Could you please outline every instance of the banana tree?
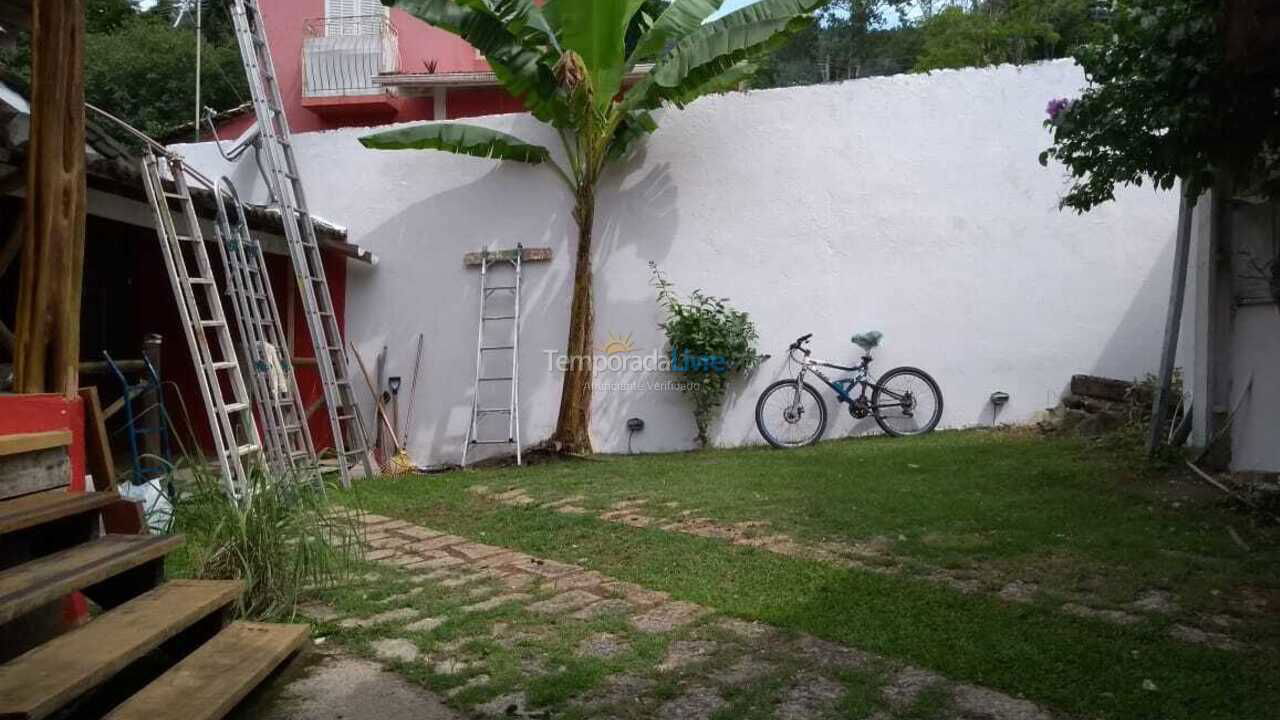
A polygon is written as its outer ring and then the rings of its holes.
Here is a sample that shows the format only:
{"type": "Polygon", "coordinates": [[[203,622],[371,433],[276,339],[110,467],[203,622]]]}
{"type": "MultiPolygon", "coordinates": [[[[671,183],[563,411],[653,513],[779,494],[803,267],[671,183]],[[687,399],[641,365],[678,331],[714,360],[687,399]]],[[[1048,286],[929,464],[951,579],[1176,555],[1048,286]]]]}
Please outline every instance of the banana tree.
{"type": "Polygon", "coordinates": [[[499,82],[536,118],[556,129],[564,149],[558,161],[547,148],[492,129],[453,122],[434,122],[362,137],[364,147],[379,149],[428,149],[546,166],[565,184],[572,198],[578,235],[566,355],[589,360],[570,363],[564,378],[557,425],[551,440],[562,452],[591,453],[589,430],[594,319],[593,306],[592,245],[598,182],[609,163],[624,161],[637,141],[657,128],[652,112],[664,105],[683,107],[701,96],[737,88],[757,70],[756,62],[808,26],[813,12],[829,0],[762,0],[708,22],[724,0],[673,0],[667,3],[637,0],[384,0],[439,28],[460,36],[484,55],[499,82]]]}

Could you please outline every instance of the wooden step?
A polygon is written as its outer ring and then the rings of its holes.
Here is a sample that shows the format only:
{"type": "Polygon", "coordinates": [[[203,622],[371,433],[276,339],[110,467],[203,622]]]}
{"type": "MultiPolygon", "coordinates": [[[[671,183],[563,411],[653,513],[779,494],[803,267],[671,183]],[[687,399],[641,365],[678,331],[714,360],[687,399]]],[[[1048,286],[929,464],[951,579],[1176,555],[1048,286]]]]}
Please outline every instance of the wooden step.
{"type": "Polygon", "coordinates": [[[219,720],[229,712],[272,671],[303,645],[309,633],[309,626],[236,622],[225,628],[213,638],[109,714],[104,720],[219,720]]]}
{"type": "Polygon", "coordinates": [[[89,623],[32,650],[0,667],[0,719],[36,720],[46,717],[80,695],[102,684],[131,663],[188,627],[231,603],[244,590],[242,581],[177,580],[158,587],[108,612],[89,623]]]}
{"type": "Polygon", "coordinates": [[[0,572],[0,625],[74,591],[80,590],[164,556],[183,542],[181,535],[156,536],[146,535],[106,535],[93,541],[10,568],[0,572]]]}
{"type": "Polygon", "coordinates": [[[0,501],[0,535],[40,525],[71,516],[99,510],[119,500],[120,496],[114,492],[88,492],[63,490],[59,489],[31,494],[16,498],[0,501]]]}

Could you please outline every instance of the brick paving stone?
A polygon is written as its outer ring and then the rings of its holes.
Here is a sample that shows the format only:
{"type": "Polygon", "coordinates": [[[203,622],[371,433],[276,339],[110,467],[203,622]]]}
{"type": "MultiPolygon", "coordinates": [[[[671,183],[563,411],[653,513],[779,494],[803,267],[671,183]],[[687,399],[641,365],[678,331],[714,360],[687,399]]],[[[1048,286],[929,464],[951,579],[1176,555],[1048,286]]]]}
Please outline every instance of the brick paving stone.
{"type": "Polygon", "coordinates": [[[469,560],[476,560],[506,552],[504,548],[478,543],[461,543],[450,546],[450,551],[463,557],[469,560]]]}
{"type": "Polygon", "coordinates": [[[488,611],[509,603],[522,601],[528,599],[530,595],[523,593],[505,593],[486,600],[462,607],[462,611],[469,613],[488,611]]]}
{"type": "Polygon", "coordinates": [[[1068,602],[1061,607],[1062,612],[1079,617],[1099,620],[1120,625],[1133,625],[1143,622],[1143,617],[1117,610],[1096,609],[1068,602]]]}
{"type": "Polygon", "coordinates": [[[366,559],[370,561],[380,561],[389,558],[398,554],[397,550],[391,549],[379,549],[366,554],[366,559]]]}
{"type": "Polygon", "coordinates": [[[449,568],[454,568],[458,566],[464,565],[466,561],[460,558],[446,555],[442,557],[432,557],[421,562],[416,568],[422,570],[437,570],[449,568]]]}
{"type": "Polygon", "coordinates": [[[472,563],[472,567],[483,568],[499,568],[507,566],[514,566],[529,562],[533,559],[525,554],[513,551],[504,551],[504,552],[479,559],[472,563]]]}
{"type": "Polygon", "coordinates": [[[386,660],[394,660],[410,662],[418,658],[419,651],[416,645],[407,639],[398,638],[376,640],[370,643],[371,648],[379,659],[386,660]]]}
{"type": "Polygon", "coordinates": [[[613,581],[602,584],[601,588],[607,592],[621,596],[638,607],[650,607],[666,601],[670,598],[668,593],[647,589],[634,583],[619,581],[613,581]]]}
{"type": "Polygon", "coordinates": [[[655,608],[645,613],[630,618],[631,625],[639,631],[652,633],[667,632],[675,628],[691,623],[709,611],[705,607],[681,601],[673,601],[655,608]]]}
{"type": "Polygon", "coordinates": [[[488,684],[492,680],[488,674],[480,674],[468,679],[465,684],[447,690],[445,694],[451,698],[456,696],[466,691],[476,687],[488,684]]]}
{"type": "Polygon", "coordinates": [[[440,582],[440,586],[448,588],[456,588],[468,584],[488,579],[491,577],[488,573],[482,572],[476,572],[447,579],[440,582]]]}
{"type": "Polygon", "coordinates": [[[339,627],[345,628],[366,627],[395,622],[404,622],[416,618],[420,613],[412,608],[398,608],[362,618],[349,618],[338,623],[339,627]]]}
{"type": "Polygon", "coordinates": [[[609,581],[609,578],[595,571],[586,571],[558,577],[554,579],[551,584],[554,589],[559,590],[566,590],[578,588],[588,588],[600,586],[609,581]]]}
{"type": "Polygon", "coordinates": [[[407,569],[423,565],[426,561],[419,555],[400,552],[393,556],[386,558],[382,562],[398,566],[407,569]]]}
{"type": "Polygon", "coordinates": [[[568,514],[583,515],[589,512],[587,508],[571,504],[569,505],[564,505],[556,508],[556,511],[561,513],[568,514]]]}
{"type": "Polygon", "coordinates": [[[445,534],[441,532],[416,526],[396,528],[393,532],[399,535],[408,537],[417,540],[429,540],[445,534]]]}
{"type": "Polygon", "coordinates": [[[540,505],[539,507],[543,509],[555,509],[567,505],[576,503],[585,500],[586,497],[582,495],[574,495],[540,505]]]}
{"type": "Polygon", "coordinates": [[[633,605],[625,600],[618,598],[610,598],[590,604],[571,614],[571,618],[578,620],[593,620],[608,615],[622,615],[631,613],[634,609],[633,605]]]}
{"type": "Polygon", "coordinates": [[[362,513],[357,515],[358,520],[366,526],[371,526],[383,524],[392,521],[392,518],[380,515],[369,513],[362,513]]]}
{"type": "Polygon", "coordinates": [[[730,687],[739,687],[744,686],[775,671],[775,665],[749,655],[741,657],[738,661],[728,668],[711,675],[712,679],[718,683],[730,687]]]}
{"type": "Polygon", "coordinates": [[[520,564],[517,569],[547,578],[555,578],[572,573],[583,571],[580,567],[549,560],[540,560],[532,557],[528,562],[520,564]]]}
{"type": "Polygon", "coordinates": [[[460,543],[468,542],[465,538],[453,535],[441,535],[434,538],[414,544],[414,549],[424,551],[442,549],[460,543]]]}
{"type": "Polygon", "coordinates": [[[881,690],[886,701],[891,707],[901,710],[909,709],[924,691],[946,682],[941,675],[915,667],[908,666],[897,671],[891,678],[888,684],[881,690]]]}
{"type": "Polygon", "coordinates": [[[959,685],[953,688],[952,701],[955,707],[963,716],[981,718],[985,720],[1052,720],[1052,715],[1029,701],[1014,698],[992,690],[966,685],[959,685]]]}
{"type": "Polygon", "coordinates": [[[799,678],[788,690],[775,712],[774,717],[778,720],[807,720],[820,716],[842,698],[846,692],[844,686],[830,679],[814,675],[806,675],[799,678]]]}
{"type": "Polygon", "coordinates": [[[370,540],[366,540],[366,544],[371,547],[380,549],[393,548],[399,548],[405,545],[410,544],[411,540],[393,535],[386,535],[386,536],[370,540]]]}
{"type": "Polygon", "coordinates": [[[806,635],[801,637],[796,641],[795,648],[800,655],[809,659],[819,666],[837,668],[856,669],[868,667],[876,661],[876,657],[870,654],[811,636],[806,635]]]}
{"type": "Polygon", "coordinates": [[[502,575],[499,579],[500,583],[509,589],[514,590],[523,590],[528,588],[535,582],[536,576],[520,572],[515,572],[502,575]]]}
{"type": "Polygon", "coordinates": [[[491,496],[495,500],[501,501],[510,499],[524,495],[526,495],[526,491],[522,488],[516,488],[491,496]]]}
{"type": "Polygon", "coordinates": [[[485,485],[472,485],[467,488],[467,492],[478,495],[485,496],[491,494],[491,489],[485,485]]]}
{"type": "Polygon", "coordinates": [[[758,640],[770,634],[772,630],[769,626],[758,622],[751,622],[735,618],[725,618],[715,623],[717,627],[733,634],[745,640],[758,640]]]}
{"type": "Polygon", "coordinates": [[[599,597],[589,592],[579,589],[574,589],[556,595],[548,599],[530,604],[527,609],[533,612],[545,614],[559,614],[578,609],[584,606],[599,601],[599,597]]]}
{"type": "Polygon", "coordinates": [[[574,653],[579,657],[607,658],[625,651],[629,648],[629,644],[615,635],[608,633],[597,633],[582,640],[574,653]]]}
{"type": "Polygon", "coordinates": [[[663,704],[658,710],[655,717],[659,720],[709,720],[726,702],[713,690],[703,687],[696,687],[689,690],[684,694],[663,704]]]}
{"type": "Polygon", "coordinates": [[[405,626],[405,630],[411,632],[428,632],[435,629],[447,621],[446,617],[425,617],[405,626]]]}
{"type": "Polygon", "coordinates": [[[625,510],[637,507],[648,503],[647,499],[640,498],[638,499],[628,499],[615,502],[609,506],[611,510],[625,510]]]}
{"type": "Polygon", "coordinates": [[[400,520],[395,520],[393,519],[388,522],[382,524],[378,526],[378,529],[384,531],[390,531],[411,526],[411,523],[400,520]]]}
{"type": "Polygon", "coordinates": [[[341,617],[341,613],[331,606],[320,602],[310,602],[297,605],[297,612],[313,620],[323,622],[331,621],[341,617]]]}
{"type": "Polygon", "coordinates": [[[660,672],[667,672],[700,662],[711,656],[719,646],[714,641],[690,640],[678,640],[669,644],[666,655],[656,668],[660,672]]]}

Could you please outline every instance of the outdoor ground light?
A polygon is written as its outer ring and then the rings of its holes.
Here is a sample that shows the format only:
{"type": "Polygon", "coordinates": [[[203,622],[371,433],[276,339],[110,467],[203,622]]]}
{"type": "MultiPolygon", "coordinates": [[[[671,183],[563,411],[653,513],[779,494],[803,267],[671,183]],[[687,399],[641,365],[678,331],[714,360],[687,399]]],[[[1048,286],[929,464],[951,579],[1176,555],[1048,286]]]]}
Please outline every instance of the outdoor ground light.
{"type": "Polygon", "coordinates": [[[643,430],[645,426],[643,419],[636,417],[626,420],[626,427],[628,431],[628,454],[632,454],[631,443],[632,437],[635,433],[643,430]]]}
{"type": "Polygon", "coordinates": [[[993,415],[992,424],[994,425],[1001,408],[1008,403],[1010,396],[1007,392],[999,391],[995,391],[990,396],[990,401],[993,406],[993,415]]]}

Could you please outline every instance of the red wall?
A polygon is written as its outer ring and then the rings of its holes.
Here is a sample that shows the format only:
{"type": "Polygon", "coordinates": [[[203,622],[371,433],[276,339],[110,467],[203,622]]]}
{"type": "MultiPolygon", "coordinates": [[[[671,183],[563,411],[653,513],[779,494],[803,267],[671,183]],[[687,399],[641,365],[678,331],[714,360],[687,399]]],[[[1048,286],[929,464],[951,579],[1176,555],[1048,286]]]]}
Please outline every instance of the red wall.
{"type": "MultiPolygon", "coordinates": [[[[352,126],[357,127],[434,119],[432,97],[397,97],[391,108],[347,107],[339,111],[304,107],[302,95],[302,54],[304,20],[324,16],[325,0],[262,0],[261,4],[276,71],[291,131],[297,133],[352,126]]],[[[398,33],[402,72],[425,72],[425,62],[435,60],[438,73],[487,71],[489,67],[484,58],[477,58],[474,48],[456,36],[424,23],[401,9],[393,8],[389,16],[398,33]]],[[[447,96],[447,115],[451,118],[524,111],[519,102],[499,88],[449,90],[447,96]]],[[[252,113],[247,113],[221,124],[219,131],[224,140],[239,136],[253,121],[252,113]]]]}
{"type": "Polygon", "coordinates": [[[71,468],[70,487],[75,490],[83,490],[86,470],[85,451],[85,424],[82,400],[78,397],[68,400],[63,395],[47,394],[25,394],[21,395],[0,395],[0,435],[34,433],[68,429],[72,435],[72,441],[68,449],[71,468]]]}

